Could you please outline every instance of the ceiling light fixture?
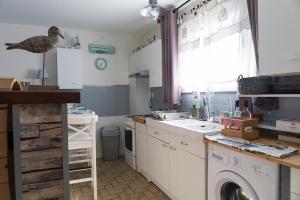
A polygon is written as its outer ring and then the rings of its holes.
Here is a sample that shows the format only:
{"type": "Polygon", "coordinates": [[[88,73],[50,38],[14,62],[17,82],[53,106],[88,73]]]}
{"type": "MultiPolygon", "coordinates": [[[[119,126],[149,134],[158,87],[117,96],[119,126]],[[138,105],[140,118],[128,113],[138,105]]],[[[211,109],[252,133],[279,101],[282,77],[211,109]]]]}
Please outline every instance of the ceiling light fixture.
{"type": "Polygon", "coordinates": [[[143,17],[149,18],[153,18],[155,21],[158,17],[160,12],[160,8],[157,3],[157,0],[149,0],[149,5],[148,5],[141,10],[140,13],[143,17]]]}

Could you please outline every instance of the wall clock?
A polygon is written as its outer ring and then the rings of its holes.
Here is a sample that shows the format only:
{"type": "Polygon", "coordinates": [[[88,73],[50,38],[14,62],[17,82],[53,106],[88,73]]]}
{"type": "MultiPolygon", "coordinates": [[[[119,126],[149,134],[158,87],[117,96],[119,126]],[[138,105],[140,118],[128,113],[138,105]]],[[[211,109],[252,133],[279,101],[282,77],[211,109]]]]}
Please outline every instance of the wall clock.
{"type": "Polygon", "coordinates": [[[105,70],[107,67],[107,61],[103,58],[97,58],[95,61],[95,65],[96,69],[101,70],[105,70]]]}

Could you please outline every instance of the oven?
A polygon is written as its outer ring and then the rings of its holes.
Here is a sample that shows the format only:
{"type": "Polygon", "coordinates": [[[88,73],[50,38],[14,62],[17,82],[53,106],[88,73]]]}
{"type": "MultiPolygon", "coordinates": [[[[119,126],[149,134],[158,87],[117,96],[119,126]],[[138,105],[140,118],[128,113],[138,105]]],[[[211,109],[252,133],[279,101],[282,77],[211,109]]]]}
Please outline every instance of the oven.
{"type": "Polygon", "coordinates": [[[126,117],[125,119],[124,130],[125,135],[124,146],[124,152],[125,162],[135,170],[136,168],[136,148],[135,139],[136,141],[135,134],[135,124],[134,120],[130,117],[126,117]]]}

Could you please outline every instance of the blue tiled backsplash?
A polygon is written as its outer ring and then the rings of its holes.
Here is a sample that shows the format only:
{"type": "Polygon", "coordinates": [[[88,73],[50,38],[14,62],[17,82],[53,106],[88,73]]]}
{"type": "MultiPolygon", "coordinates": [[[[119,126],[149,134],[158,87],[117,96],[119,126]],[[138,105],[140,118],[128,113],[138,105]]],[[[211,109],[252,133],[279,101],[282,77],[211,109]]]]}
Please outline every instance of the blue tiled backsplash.
{"type": "MultiPolygon", "coordinates": [[[[300,117],[300,98],[279,98],[279,109],[271,111],[260,110],[256,107],[252,108],[255,113],[261,113],[265,115],[272,115],[272,118],[277,119],[289,118],[296,117],[300,117]]],[[[216,113],[216,115],[220,115],[221,112],[226,111],[231,111],[228,109],[234,108],[234,101],[235,103],[237,92],[215,92],[211,99],[210,111],[216,113]],[[229,105],[231,102],[231,106],[229,105]]],[[[156,87],[151,89],[152,95],[153,95],[152,102],[153,110],[163,110],[164,108],[162,101],[162,87],[156,87]]],[[[192,106],[194,94],[190,93],[182,93],[182,99],[180,107],[180,111],[190,112],[192,106]]],[[[200,101],[206,93],[200,93],[200,101]]],[[[254,103],[254,98],[253,101],[254,103]]]]}

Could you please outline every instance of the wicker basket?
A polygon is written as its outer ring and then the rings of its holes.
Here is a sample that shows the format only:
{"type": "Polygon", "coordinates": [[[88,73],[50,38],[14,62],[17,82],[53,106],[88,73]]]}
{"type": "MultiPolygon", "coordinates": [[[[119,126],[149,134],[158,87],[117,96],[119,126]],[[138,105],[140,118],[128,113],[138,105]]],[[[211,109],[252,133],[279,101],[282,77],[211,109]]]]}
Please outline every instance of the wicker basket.
{"type": "Polygon", "coordinates": [[[265,76],[255,77],[243,78],[243,76],[241,74],[238,78],[238,83],[239,93],[242,94],[246,95],[249,94],[267,94],[271,93],[272,89],[271,91],[272,78],[270,77],[265,76]]]}

